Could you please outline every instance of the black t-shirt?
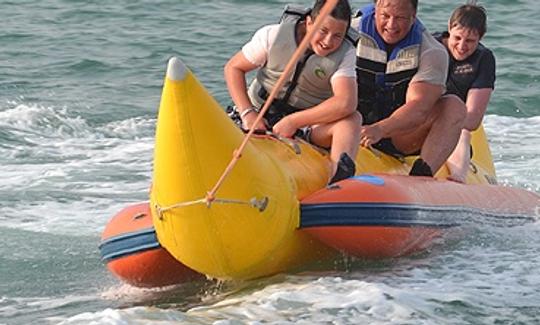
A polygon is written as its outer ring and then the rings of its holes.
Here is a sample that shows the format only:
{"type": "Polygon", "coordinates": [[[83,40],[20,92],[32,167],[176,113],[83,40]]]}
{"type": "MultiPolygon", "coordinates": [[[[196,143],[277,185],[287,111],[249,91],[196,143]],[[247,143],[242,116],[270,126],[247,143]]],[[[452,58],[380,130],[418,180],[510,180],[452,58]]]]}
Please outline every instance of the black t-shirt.
{"type": "MultiPolygon", "coordinates": [[[[492,52],[481,44],[479,44],[477,49],[473,54],[463,61],[456,61],[449,52],[449,69],[447,83],[447,93],[457,95],[466,103],[468,91],[473,88],[481,89],[486,88],[494,89],[495,79],[495,73],[496,69],[495,58],[492,52]]],[[[449,32],[432,34],[440,42],[449,37],[449,32]]]]}

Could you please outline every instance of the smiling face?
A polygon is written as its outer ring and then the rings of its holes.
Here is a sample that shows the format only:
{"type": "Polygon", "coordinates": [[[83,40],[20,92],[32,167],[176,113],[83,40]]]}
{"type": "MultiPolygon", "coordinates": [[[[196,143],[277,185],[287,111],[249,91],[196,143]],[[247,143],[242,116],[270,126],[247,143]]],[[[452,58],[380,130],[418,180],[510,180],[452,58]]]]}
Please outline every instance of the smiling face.
{"type": "Polygon", "coordinates": [[[416,16],[416,12],[410,1],[398,0],[379,0],[376,2],[375,11],[376,29],[379,34],[387,44],[393,45],[404,39],[414,24],[416,16]]]}
{"type": "MultiPolygon", "coordinates": [[[[310,42],[310,46],[314,53],[320,56],[326,56],[334,52],[341,46],[347,31],[348,25],[347,21],[337,19],[330,16],[327,16],[324,20],[319,28],[315,33],[310,42]]],[[[309,15],[306,20],[306,31],[309,33],[312,28],[314,28],[314,21],[309,15]]]]}
{"type": "Polygon", "coordinates": [[[450,53],[454,59],[460,61],[464,60],[474,53],[478,46],[480,41],[480,37],[479,33],[475,30],[463,27],[459,25],[456,25],[448,30],[450,35],[447,41],[447,46],[450,53]]]}

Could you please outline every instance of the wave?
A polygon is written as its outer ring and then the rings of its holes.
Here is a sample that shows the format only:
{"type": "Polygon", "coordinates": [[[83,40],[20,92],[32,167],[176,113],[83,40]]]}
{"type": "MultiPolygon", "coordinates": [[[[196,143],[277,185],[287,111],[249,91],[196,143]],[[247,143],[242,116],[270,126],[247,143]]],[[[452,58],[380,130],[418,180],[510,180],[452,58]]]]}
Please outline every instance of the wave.
{"type": "Polygon", "coordinates": [[[487,115],[484,121],[484,125],[489,141],[499,182],[505,185],[519,186],[535,192],[540,193],[540,157],[538,154],[540,151],[540,133],[537,132],[540,127],[540,116],[524,118],[510,117],[512,116],[487,115]]]}
{"type": "Polygon", "coordinates": [[[155,120],[142,117],[135,117],[119,121],[112,121],[100,126],[93,126],[89,122],[79,115],[75,116],[65,107],[60,108],[44,106],[37,104],[16,104],[13,107],[0,111],[0,147],[6,139],[11,142],[20,140],[22,144],[45,138],[50,139],[84,138],[89,139],[96,139],[106,137],[110,138],[131,139],[135,139],[143,137],[152,137],[154,129],[155,120]]]}

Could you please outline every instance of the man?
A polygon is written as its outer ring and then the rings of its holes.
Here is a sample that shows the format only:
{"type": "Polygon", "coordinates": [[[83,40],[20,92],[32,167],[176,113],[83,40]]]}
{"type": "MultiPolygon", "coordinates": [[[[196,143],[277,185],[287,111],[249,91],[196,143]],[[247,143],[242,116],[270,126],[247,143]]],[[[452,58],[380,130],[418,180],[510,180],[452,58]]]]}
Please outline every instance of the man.
{"type": "Polygon", "coordinates": [[[459,138],[465,115],[465,106],[455,95],[444,95],[448,68],[448,55],[444,47],[430,35],[416,18],[418,0],[376,0],[374,4],[361,10],[361,17],[353,24],[360,34],[357,48],[358,108],[364,118],[365,125],[361,132],[361,145],[372,146],[396,155],[407,155],[420,154],[420,158],[415,161],[409,174],[415,176],[433,176],[444,163],[453,150],[459,138]]]}
{"type": "Polygon", "coordinates": [[[228,61],[224,70],[226,83],[244,128],[265,129],[268,125],[275,134],[285,137],[292,137],[299,130],[303,129],[305,139],[321,147],[330,147],[330,156],[332,163],[330,184],[355,174],[354,158],[358,149],[361,124],[361,116],[356,112],[357,102],[357,91],[354,47],[345,38],[350,24],[351,10],[347,0],[339,0],[332,12],[323,21],[311,41],[306,55],[300,61],[286,86],[280,92],[265,116],[265,124],[254,125],[258,110],[263,106],[266,99],[284,70],[293,53],[307,33],[314,28],[314,22],[325,2],[324,0],[317,0],[311,12],[306,14],[286,15],[280,24],[265,26],[258,30],[250,41],[228,61]],[[247,72],[258,69],[256,77],[247,89],[245,77],[247,72]]]}

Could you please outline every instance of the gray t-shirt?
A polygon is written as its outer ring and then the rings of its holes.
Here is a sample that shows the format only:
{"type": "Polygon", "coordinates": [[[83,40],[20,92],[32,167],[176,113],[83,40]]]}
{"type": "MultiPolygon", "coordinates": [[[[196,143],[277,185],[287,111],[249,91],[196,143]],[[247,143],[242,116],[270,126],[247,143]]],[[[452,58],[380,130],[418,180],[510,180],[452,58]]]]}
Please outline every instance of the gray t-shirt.
{"type": "Polygon", "coordinates": [[[418,82],[424,82],[435,85],[442,86],[443,88],[443,93],[445,92],[449,60],[448,54],[443,45],[439,42],[425,29],[422,36],[421,50],[418,71],[412,78],[411,83],[418,82]]]}

